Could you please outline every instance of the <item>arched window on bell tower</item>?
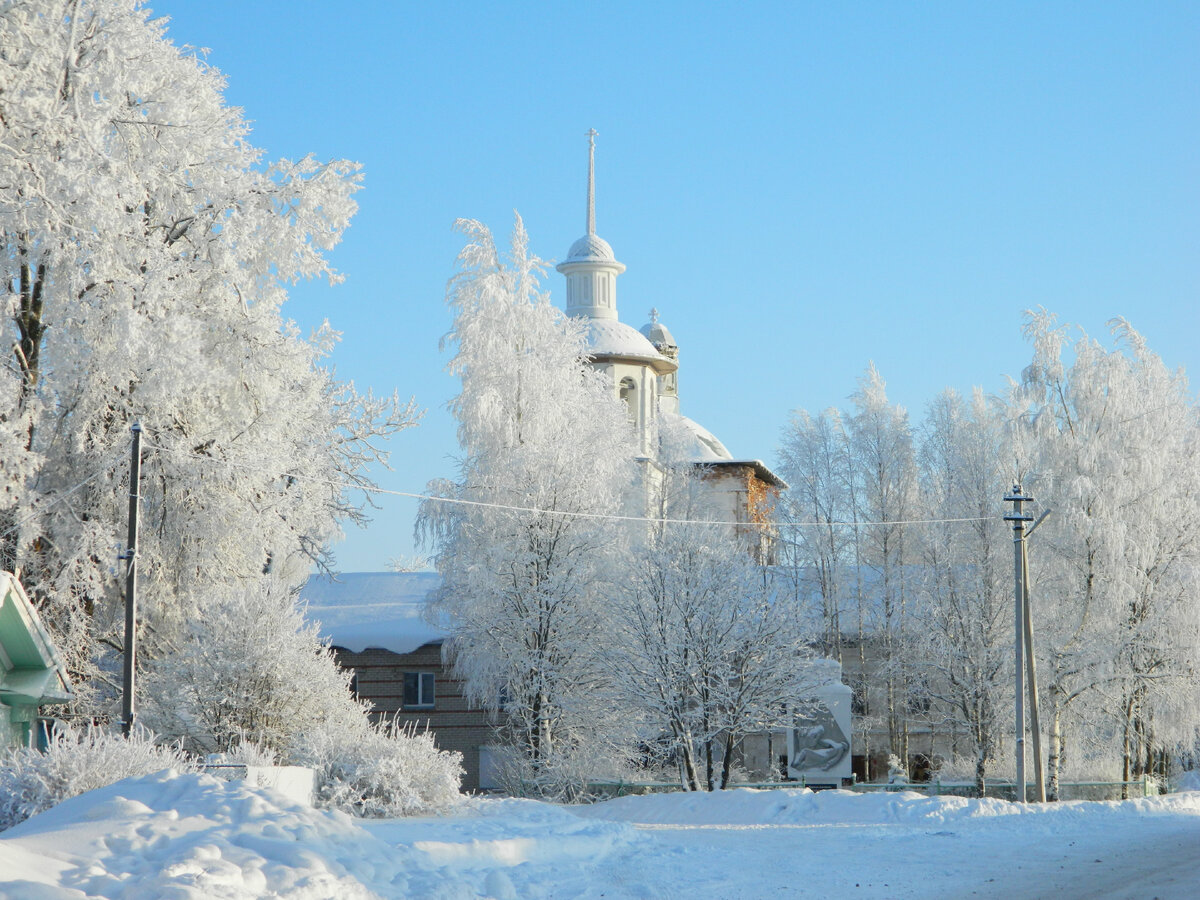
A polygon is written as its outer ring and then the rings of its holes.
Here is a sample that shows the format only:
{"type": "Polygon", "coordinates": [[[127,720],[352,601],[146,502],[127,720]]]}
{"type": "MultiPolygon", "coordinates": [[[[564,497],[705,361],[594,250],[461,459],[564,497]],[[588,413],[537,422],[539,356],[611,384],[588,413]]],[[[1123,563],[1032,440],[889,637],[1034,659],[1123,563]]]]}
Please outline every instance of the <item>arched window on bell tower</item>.
{"type": "Polygon", "coordinates": [[[629,422],[636,426],[638,419],[638,405],[637,388],[636,384],[632,378],[626,377],[621,380],[619,387],[619,394],[620,398],[627,406],[627,414],[629,422]]]}

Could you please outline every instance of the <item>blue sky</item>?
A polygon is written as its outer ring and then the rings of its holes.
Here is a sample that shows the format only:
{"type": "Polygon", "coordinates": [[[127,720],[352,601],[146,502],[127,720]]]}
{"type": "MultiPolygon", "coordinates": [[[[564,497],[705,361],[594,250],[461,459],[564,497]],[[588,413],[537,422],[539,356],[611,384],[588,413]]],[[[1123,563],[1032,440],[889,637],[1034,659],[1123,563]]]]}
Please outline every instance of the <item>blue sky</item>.
{"type": "MultiPolygon", "coordinates": [[[[413,396],[428,410],[422,425],[391,442],[393,471],[379,473],[381,486],[410,493],[453,471],[454,429],[444,404],[457,390],[437,341],[450,325],[442,294],[462,239],[450,229],[456,216],[480,218],[503,240],[518,209],[540,256],[559,260],[584,229],[586,129],[597,128],[597,229],[629,268],[618,283],[621,319],[639,328],[654,305],[680,344],[682,410],[715,432],[736,456],[773,461],[790,410],[843,406],[872,359],[915,421],[942,388],[1000,390],[1029,360],[1020,332],[1022,310],[1042,305],[1099,337],[1112,316],[1128,317],[1169,365],[1198,371],[1200,340],[1200,3],[525,4],[358,2],[351,4],[158,0],[174,43],[211,48],[207,60],[228,75],[227,101],[244,107],[266,156],[350,158],[365,166],[359,213],[333,259],[346,283],[298,286],[286,311],[306,329],[328,318],[344,335],[334,360],[340,375],[361,387],[413,396]]],[[[412,552],[413,501],[383,496],[372,527],[352,530],[337,552],[342,570],[373,570],[412,552]]],[[[561,304],[562,279],[552,270],[545,283],[561,304]]]]}

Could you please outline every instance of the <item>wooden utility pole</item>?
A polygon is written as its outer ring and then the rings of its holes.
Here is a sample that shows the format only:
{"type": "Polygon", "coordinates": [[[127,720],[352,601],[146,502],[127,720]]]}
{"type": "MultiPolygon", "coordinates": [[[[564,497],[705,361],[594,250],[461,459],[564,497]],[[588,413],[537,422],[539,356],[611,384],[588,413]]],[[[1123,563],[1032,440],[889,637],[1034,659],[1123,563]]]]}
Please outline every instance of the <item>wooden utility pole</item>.
{"type": "Polygon", "coordinates": [[[1004,520],[1013,522],[1014,562],[1014,639],[1015,715],[1016,801],[1026,802],[1025,757],[1024,671],[1025,667],[1025,607],[1026,603],[1025,582],[1024,539],[1025,522],[1032,521],[1033,517],[1022,512],[1022,503],[1033,501],[1033,497],[1024,496],[1020,484],[1014,484],[1011,491],[1004,496],[1004,501],[1013,503],[1013,511],[1004,516],[1004,520]]]}
{"type": "Polygon", "coordinates": [[[132,426],[132,452],[131,456],[127,546],[122,558],[126,561],[125,612],[125,643],[123,693],[122,730],[127,737],[132,731],[135,718],[134,700],[136,661],[136,590],[137,568],[138,516],[140,498],[140,478],[141,424],[135,422],[132,426]]]}

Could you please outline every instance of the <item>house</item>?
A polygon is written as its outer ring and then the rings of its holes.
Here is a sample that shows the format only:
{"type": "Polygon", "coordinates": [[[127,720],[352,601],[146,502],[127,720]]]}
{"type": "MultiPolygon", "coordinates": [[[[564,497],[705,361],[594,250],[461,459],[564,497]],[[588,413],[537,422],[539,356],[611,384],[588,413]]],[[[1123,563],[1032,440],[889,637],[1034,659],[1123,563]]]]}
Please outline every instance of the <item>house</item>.
{"type": "Polygon", "coordinates": [[[332,646],[339,664],[353,673],[351,687],[357,698],[370,704],[372,720],[394,722],[420,730],[429,729],[438,748],[462,752],[464,769],[463,789],[472,791],[493,786],[487,776],[489,746],[492,742],[492,729],[486,712],[468,703],[460,680],[443,664],[442,645],[448,631],[424,621],[427,594],[440,583],[440,576],[429,572],[410,573],[370,572],[312,576],[300,593],[310,619],[319,624],[321,637],[332,646]]]}
{"type": "Polygon", "coordinates": [[[39,706],[70,701],[72,694],[69,678],[48,634],[18,580],[12,573],[0,572],[0,749],[37,746],[39,738],[37,726],[39,706]]]}

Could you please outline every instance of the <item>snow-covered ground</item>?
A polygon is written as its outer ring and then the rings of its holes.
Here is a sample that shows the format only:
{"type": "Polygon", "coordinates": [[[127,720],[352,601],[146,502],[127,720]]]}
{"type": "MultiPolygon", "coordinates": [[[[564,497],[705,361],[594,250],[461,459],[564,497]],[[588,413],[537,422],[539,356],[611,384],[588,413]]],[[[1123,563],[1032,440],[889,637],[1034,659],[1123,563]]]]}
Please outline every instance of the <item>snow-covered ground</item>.
{"type": "Polygon", "coordinates": [[[738,790],[714,795],[672,795],[626,798],[586,807],[566,808],[525,800],[474,799],[450,816],[369,822],[299,806],[268,790],[224,783],[210,777],[166,772],[122,782],[81,796],[0,834],[0,897],[28,900],[47,898],[337,898],[624,898],[915,897],[1200,898],[1200,791],[1121,803],[1067,803],[1042,807],[944,797],[738,790]]]}

